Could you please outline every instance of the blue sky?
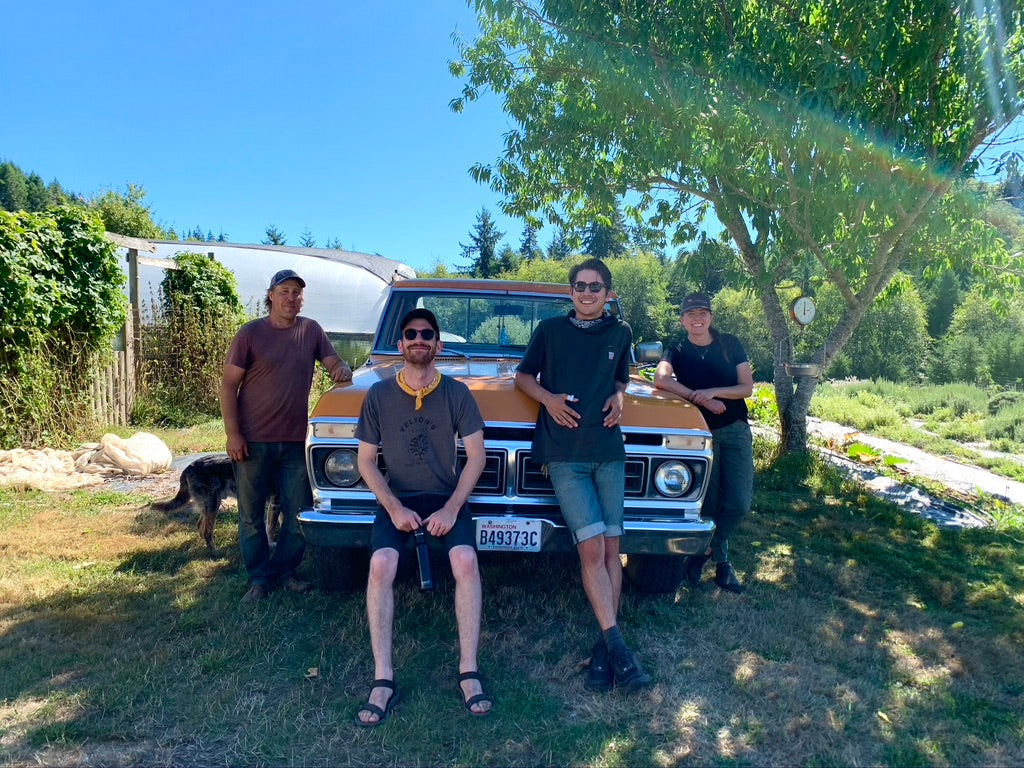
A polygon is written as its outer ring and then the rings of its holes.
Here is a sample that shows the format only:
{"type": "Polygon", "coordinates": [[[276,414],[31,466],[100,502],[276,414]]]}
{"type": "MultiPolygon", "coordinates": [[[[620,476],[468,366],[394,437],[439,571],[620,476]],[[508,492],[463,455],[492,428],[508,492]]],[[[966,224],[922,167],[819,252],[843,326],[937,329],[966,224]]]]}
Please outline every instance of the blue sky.
{"type": "MultiPolygon", "coordinates": [[[[476,19],[463,0],[383,2],[308,0],[286,5],[264,1],[182,0],[171,2],[35,0],[5,3],[3,43],[0,47],[0,158],[87,197],[110,188],[123,192],[129,182],[143,186],[158,223],[183,232],[199,226],[241,243],[258,243],[272,224],[295,245],[307,228],[321,245],[336,236],[347,249],[380,254],[422,270],[439,261],[462,267],[460,250],[482,206],[488,208],[506,235],[503,242],[518,248],[523,223],[500,216],[497,196],[467,175],[472,163],[497,158],[510,125],[496,98],[485,98],[456,115],[447,106],[460,90],[460,82],[449,75],[446,64],[458,54],[451,34],[475,37],[476,19]]],[[[1024,135],[1018,120],[1015,147],[1024,151],[1024,135]]],[[[550,233],[541,233],[541,246],[550,242],[550,233]]]]}
{"type": "Polygon", "coordinates": [[[123,192],[128,182],[143,185],[157,222],[183,232],[197,226],[226,233],[233,242],[260,242],[268,225],[274,225],[295,245],[306,228],[321,244],[337,236],[347,249],[380,254],[422,269],[439,260],[461,266],[460,249],[483,205],[495,216],[508,244],[518,247],[523,224],[499,216],[497,196],[468,177],[470,164],[496,158],[509,125],[495,98],[476,103],[463,114],[452,114],[447,104],[460,93],[460,81],[448,74],[447,63],[458,55],[451,34],[476,35],[474,14],[461,0],[364,3],[315,0],[283,5],[264,1],[102,2],[33,1],[5,3],[3,43],[0,47],[0,100],[7,114],[0,121],[0,158],[87,197],[111,187],[123,192]]]}

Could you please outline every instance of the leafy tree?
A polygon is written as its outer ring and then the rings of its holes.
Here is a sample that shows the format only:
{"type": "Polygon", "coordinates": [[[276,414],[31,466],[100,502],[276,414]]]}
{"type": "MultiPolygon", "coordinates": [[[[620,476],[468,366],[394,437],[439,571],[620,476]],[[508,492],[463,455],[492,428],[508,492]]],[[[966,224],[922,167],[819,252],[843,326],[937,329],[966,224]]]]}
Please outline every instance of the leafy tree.
{"type": "Polygon", "coordinates": [[[300,238],[300,245],[303,247],[312,248],[316,246],[316,240],[308,228],[305,228],[300,238]]]}
{"type": "Polygon", "coordinates": [[[639,198],[632,211],[645,214],[650,225],[671,227],[673,243],[689,241],[701,216],[713,213],[728,232],[771,329],[783,451],[805,450],[807,410],[816,380],[790,378],[785,365],[795,358],[792,328],[776,287],[802,275],[808,262],[838,289],[844,306],[814,356],[827,362],[842,350],[874,301],[907,261],[940,251],[942,260],[984,254],[999,265],[1008,263],[1000,243],[953,192],[956,179],[970,175],[983,142],[1024,109],[1024,9],[1017,0],[993,0],[985,5],[911,0],[820,0],[814,3],[723,3],[716,0],[683,0],[674,4],[630,0],[474,0],[482,35],[471,44],[463,44],[451,72],[465,80],[462,96],[451,104],[457,112],[486,89],[498,93],[516,126],[506,138],[506,152],[493,163],[473,166],[472,175],[502,195],[506,214],[586,224],[596,201],[633,191],[639,198]]]}
{"type": "Polygon", "coordinates": [[[264,244],[281,246],[286,244],[286,235],[278,230],[273,224],[265,229],[265,238],[262,242],[264,244]]]}
{"type": "Polygon", "coordinates": [[[124,194],[109,190],[91,199],[88,203],[88,207],[98,212],[107,231],[130,237],[149,239],[159,239],[163,237],[163,231],[153,220],[149,205],[144,202],[147,193],[142,186],[128,184],[124,194]]]}
{"type": "Polygon", "coordinates": [[[487,279],[497,274],[500,270],[500,266],[497,262],[497,246],[504,233],[498,231],[494,222],[486,208],[482,208],[476,218],[476,223],[470,234],[470,241],[469,245],[460,243],[463,258],[471,260],[471,265],[466,271],[476,277],[487,279]]]}

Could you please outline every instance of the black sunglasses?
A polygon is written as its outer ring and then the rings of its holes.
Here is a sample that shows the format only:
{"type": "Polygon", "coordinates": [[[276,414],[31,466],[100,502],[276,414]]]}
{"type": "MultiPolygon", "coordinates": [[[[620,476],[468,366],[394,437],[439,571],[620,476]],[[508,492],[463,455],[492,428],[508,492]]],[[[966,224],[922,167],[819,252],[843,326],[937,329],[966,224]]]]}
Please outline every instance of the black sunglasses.
{"type": "Polygon", "coordinates": [[[408,341],[411,341],[415,339],[419,336],[426,341],[432,341],[435,337],[435,332],[432,328],[422,329],[406,328],[403,332],[403,338],[408,341]]]}
{"type": "Polygon", "coordinates": [[[577,292],[583,293],[588,290],[592,293],[598,293],[605,289],[605,285],[601,282],[588,282],[579,281],[572,284],[572,288],[577,292]]]}

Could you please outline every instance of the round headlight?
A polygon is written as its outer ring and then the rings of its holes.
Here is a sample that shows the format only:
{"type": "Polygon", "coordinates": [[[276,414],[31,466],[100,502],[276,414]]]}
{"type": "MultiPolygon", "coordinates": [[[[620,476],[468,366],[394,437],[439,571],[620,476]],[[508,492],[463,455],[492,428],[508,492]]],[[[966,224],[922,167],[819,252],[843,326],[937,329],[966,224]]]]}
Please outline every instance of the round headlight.
{"type": "Polygon", "coordinates": [[[660,465],[655,473],[654,480],[655,486],[662,495],[670,497],[676,497],[681,496],[689,490],[692,480],[692,475],[685,463],[678,461],[669,461],[660,465]]]}
{"type": "Polygon", "coordinates": [[[360,474],[358,470],[356,452],[349,449],[340,449],[332,452],[327,458],[324,465],[324,472],[328,480],[336,486],[346,487],[356,484],[360,479],[360,474]]]}

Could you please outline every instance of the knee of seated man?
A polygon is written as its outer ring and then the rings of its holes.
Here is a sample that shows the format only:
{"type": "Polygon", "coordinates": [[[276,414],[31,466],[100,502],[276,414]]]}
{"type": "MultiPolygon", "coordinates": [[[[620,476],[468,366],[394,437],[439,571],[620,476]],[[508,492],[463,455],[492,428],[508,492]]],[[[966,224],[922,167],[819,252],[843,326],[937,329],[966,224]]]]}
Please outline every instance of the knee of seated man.
{"type": "Polygon", "coordinates": [[[399,554],[396,550],[389,548],[383,548],[375,551],[371,557],[369,567],[369,574],[371,579],[393,579],[396,573],[399,559],[399,554]]]}
{"type": "Polygon", "coordinates": [[[458,545],[449,550],[449,558],[452,569],[453,575],[456,579],[467,577],[474,578],[478,573],[478,561],[477,554],[474,548],[466,545],[458,545]]]}

